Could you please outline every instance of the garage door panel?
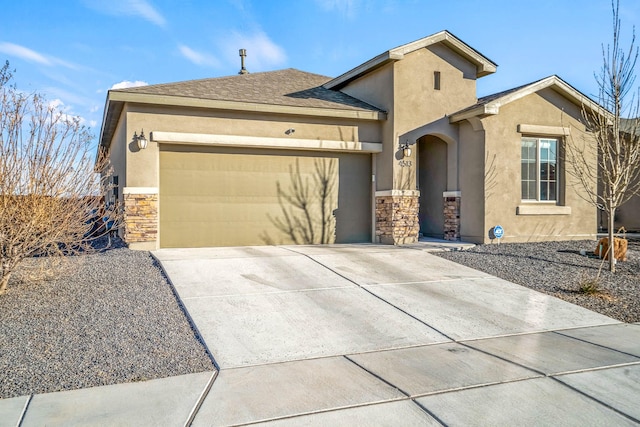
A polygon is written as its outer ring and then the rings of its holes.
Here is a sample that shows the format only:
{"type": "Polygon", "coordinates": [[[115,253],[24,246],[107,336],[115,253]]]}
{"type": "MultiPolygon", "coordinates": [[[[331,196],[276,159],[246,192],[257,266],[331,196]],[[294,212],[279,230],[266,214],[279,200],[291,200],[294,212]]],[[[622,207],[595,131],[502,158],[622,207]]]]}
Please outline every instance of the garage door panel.
{"type": "Polygon", "coordinates": [[[203,149],[188,150],[183,147],[164,146],[160,154],[160,238],[162,247],[215,246],[370,241],[370,155],[253,150],[203,149]]]}

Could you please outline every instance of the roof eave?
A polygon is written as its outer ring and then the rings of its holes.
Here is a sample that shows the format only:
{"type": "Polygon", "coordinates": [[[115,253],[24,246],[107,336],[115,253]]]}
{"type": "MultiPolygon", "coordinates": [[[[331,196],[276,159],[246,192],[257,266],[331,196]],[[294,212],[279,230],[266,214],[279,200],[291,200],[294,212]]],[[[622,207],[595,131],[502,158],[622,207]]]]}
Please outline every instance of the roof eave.
{"type": "Polygon", "coordinates": [[[499,107],[496,107],[489,104],[481,105],[474,108],[464,111],[457,113],[452,114],[449,118],[449,123],[456,123],[475,117],[492,115],[496,115],[499,111],[499,107]]]}
{"type": "Polygon", "coordinates": [[[345,86],[352,81],[388,63],[397,61],[403,59],[406,54],[431,45],[442,42],[448,47],[465,58],[476,66],[476,77],[479,78],[493,73],[497,71],[497,64],[490,60],[446,30],[445,30],[410,43],[400,46],[385,52],[362,64],[323,85],[326,89],[339,89],[345,86]]]}
{"type": "Polygon", "coordinates": [[[378,121],[387,119],[387,113],[382,111],[373,111],[338,109],[315,107],[306,107],[266,104],[232,101],[203,99],[180,96],[174,96],[138,93],[119,91],[110,91],[107,98],[104,117],[100,139],[100,145],[107,147],[125,103],[180,107],[204,108],[208,109],[238,111],[258,113],[281,114],[301,116],[309,116],[378,121]]]}
{"type": "Polygon", "coordinates": [[[324,88],[332,90],[337,90],[345,86],[350,82],[389,63],[403,59],[404,55],[401,53],[395,53],[391,51],[387,51],[356,67],[331,80],[323,85],[324,88]]]}

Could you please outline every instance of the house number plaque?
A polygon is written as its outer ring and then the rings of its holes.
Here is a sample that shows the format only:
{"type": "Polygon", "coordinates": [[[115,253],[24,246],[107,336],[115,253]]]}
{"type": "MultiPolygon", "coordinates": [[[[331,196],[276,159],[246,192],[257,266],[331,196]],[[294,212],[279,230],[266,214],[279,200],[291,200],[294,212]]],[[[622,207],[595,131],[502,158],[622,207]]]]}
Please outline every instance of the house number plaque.
{"type": "Polygon", "coordinates": [[[403,160],[399,161],[399,166],[402,167],[411,167],[412,165],[412,161],[408,160],[403,160]]]}

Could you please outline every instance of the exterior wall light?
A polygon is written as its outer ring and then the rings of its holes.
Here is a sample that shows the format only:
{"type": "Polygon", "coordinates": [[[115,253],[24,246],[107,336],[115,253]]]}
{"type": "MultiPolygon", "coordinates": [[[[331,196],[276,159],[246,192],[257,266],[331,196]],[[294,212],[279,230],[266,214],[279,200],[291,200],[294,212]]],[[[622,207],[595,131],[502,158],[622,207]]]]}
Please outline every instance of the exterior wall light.
{"type": "Polygon", "coordinates": [[[142,150],[146,148],[148,143],[143,131],[142,129],[140,135],[137,135],[135,131],[134,132],[133,138],[135,142],[136,142],[139,149],[142,150]]]}
{"type": "Polygon", "coordinates": [[[412,153],[412,150],[409,145],[408,141],[407,140],[404,144],[400,144],[400,149],[402,150],[403,156],[404,157],[410,157],[412,153]]]}
{"type": "Polygon", "coordinates": [[[290,128],[285,131],[286,136],[287,135],[290,135],[294,133],[295,133],[295,129],[294,128],[290,128]]]}

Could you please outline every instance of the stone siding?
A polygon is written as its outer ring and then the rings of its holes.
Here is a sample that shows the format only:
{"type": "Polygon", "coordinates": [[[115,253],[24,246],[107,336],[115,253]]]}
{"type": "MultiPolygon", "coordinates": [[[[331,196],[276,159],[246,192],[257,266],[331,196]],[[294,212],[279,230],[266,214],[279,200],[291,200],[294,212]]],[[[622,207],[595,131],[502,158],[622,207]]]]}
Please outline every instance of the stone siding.
{"type": "Polygon", "coordinates": [[[158,194],[124,194],[124,239],[125,243],[147,242],[156,240],[158,233],[158,194]]]}
{"type": "Polygon", "coordinates": [[[460,209],[461,199],[458,195],[454,197],[444,197],[444,240],[459,241],[460,239],[460,209]]]}
{"type": "Polygon", "coordinates": [[[419,222],[418,218],[419,206],[419,200],[418,196],[377,196],[376,201],[375,213],[376,219],[376,241],[385,244],[400,244],[415,243],[418,241],[419,229],[419,222]]]}

